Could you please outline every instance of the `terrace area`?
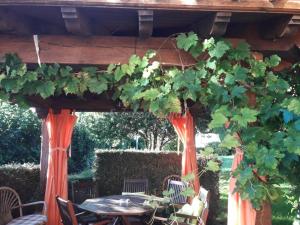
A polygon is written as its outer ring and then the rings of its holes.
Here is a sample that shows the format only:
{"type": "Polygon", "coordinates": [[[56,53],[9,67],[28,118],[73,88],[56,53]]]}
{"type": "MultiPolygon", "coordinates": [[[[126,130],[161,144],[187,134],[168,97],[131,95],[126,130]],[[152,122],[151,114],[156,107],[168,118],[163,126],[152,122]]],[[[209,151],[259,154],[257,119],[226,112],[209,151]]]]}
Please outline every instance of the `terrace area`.
{"type": "Polygon", "coordinates": [[[214,1],[170,0],[1,0],[0,5],[0,117],[2,117],[0,151],[0,225],[24,224],[25,219],[30,224],[66,225],[75,224],[145,224],[256,225],[281,224],[300,224],[299,182],[300,138],[300,65],[299,61],[300,31],[300,2],[296,0],[218,0],[214,1]],[[211,133],[218,135],[218,142],[206,144],[200,139],[211,133]],[[21,201],[39,201],[24,206],[21,201]],[[23,165],[17,163],[35,163],[23,165]]]}

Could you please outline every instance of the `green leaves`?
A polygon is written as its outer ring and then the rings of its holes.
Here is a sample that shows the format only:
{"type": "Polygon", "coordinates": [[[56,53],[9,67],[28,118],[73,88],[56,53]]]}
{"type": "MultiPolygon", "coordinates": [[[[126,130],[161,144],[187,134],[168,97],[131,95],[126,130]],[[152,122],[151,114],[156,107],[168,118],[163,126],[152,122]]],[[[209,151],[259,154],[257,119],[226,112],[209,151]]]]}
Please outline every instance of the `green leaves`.
{"type": "Polygon", "coordinates": [[[231,95],[234,99],[234,97],[241,98],[245,97],[245,95],[246,89],[242,86],[234,86],[231,92],[231,95]]]}
{"type": "Polygon", "coordinates": [[[36,93],[40,95],[41,97],[45,99],[53,95],[54,95],[55,90],[55,86],[54,82],[50,81],[45,81],[47,82],[41,82],[41,83],[38,87],[37,85],[36,93]]]}
{"type": "Polygon", "coordinates": [[[271,57],[265,59],[266,64],[270,67],[272,68],[278,66],[280,64],[281,60],[281,59],[280,57],[276,55],[274,55],[270,56],[271,57]]]}
{"type": "Polygon", "coordinates": [[[142,98],[147,101],[150,101],[156,99],[160,93],[158,89],[154,88],[150,88],[152,89],[149,89],[143,92],[138,94],[135,98],[137,99],[141,99],[142,98]]]}
{"type": "Polygon", "coordinates": [[[216,113],[212,114],[212,120],[209,125],[209,127],[210,129],[224,127],[224,125],[228,122],[228,118],[221,112],[214,112],[216,113]]]}
{"type": "Polygon", "coordinates": [[[228,44],[223,41],[218,41],[215,46],[215,47],[210,49],[208,52],[211,57],[221,58],[230,48],[229,44],[228,44]]]}
{"type": "Polygon", "coordinates": [[[240,146],[240,144],[236,137],[232,136],[234,135],[227,134],[222,141],[220,145],[222,147],[230,149],[233,148],[240,146]]]}
{"type": "Polygon", "coordinates": [[[242,108],[240,111],[240,113],[233,116],[232,119],[232,120],[237,122],[240,126],[245,127],[247,127],[248,123],[255,122],[257,120],[257,116],[259,112],[255,110],[248,108],[242,108]]]}
{"type": "Polygon", "coordinates": [[[108,85],[107,80],[103,79],[92,78],[88,80],[87,84],[88,88],[91,93],[101,94],[102,93],[108,89],[108,85]]]}
{"type": "Polygon", "coordinates": [[[290,99],[286,99],[283,103],[282,106],[285,107],[291,112],[295,113],[296,115],[300,115],[300,98],[294,98],[290,99]]]}
{"type": "Polygon", "coordinates": [[[189,32],[191,33],[185,34],[183,33],[177,36],[176,40],[177,42],[177,46],[179,49],[183,49],[183,50],[187,51],[192,47],[196,46],[198,42],[198,36],[193,32],[189,32]]]}

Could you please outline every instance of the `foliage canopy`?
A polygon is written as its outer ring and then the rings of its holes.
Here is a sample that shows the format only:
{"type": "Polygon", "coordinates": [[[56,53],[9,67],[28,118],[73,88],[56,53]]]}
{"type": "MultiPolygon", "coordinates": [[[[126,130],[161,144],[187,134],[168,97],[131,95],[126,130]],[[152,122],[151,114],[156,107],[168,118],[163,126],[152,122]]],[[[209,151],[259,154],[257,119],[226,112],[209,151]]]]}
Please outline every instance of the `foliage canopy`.
{"type": "Polygon", "coordinates": [[[255,208],[259,208],[262,202],[269,199],[274,200],[279,193],[278,184],[300,173],[294,169],[299,164],[300,148],[299,132],[298,128],[300,121],[298,117],[285,123],[282,117],[282,110],[287,110],[296,115],[300,115],[299,76],[293,73],[299,69],[297,64],[287,73],[278,73],[273,69],[280,64],[280,59],[276,54],[261,60],[255,58],[251,52],[248,44],[240,43],[235,46],[224,40],[207,39],[202,41],[193,32],[177,36],[176,41],[178,48],[191,54],[195,59],[195,64],[187,67],[177,68],[178,67],[164,68],[159,62],[154,60],[155,52],[150,50],[143,58],[136,55],[131,56],[127,64],[110,65],[106,71],[98,71],[96,67],[88,67],[74,73],[71,67],[61,67],[57,65],[42,66],[33,71],[28,71],[25,65],[14,55],[8,55],[5,61],[0,67],[0,82],[1,98],[20,100],[22,96],[35,94],[45,98],[55,95],[68,94],[75,94],[81,96],[87,91],[98,94],[111,89],[114,93],[113,98],[121,100],[124,105],[134,110],[142,108],[159,116],[164,116],[172,112],[182,113],[182,103],[188,101],[198,102],[206,107],[211,113],[210,129],[216,132],[223,131],[221,146],[229,149],[240,148],[244,151],[244,160],[233,174],[237,179],[236,191],[240,192],[243,198],[250,199],[255,208]]]}

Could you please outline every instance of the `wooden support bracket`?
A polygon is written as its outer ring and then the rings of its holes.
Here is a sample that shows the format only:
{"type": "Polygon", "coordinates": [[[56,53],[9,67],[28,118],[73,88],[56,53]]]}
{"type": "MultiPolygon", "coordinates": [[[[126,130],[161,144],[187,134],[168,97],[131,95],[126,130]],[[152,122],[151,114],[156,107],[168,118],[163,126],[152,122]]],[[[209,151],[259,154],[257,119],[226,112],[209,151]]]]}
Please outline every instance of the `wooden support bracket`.
{"type": "Polygon", "coordinates": [[[191,28],[201,37],[217,36],[216,37],[222,36],[226,33],[228,25],[230,22],[232,14],[231,12],[215,12],[217,13],[212,13],[207,15],[199,20],[196,24],[193,24],[191,28]]]}
{"type": "Polygon", "coordinates": [[[81,13],[77,8],[73,7],[61,7],[61,11],[65,24],[65,26],[68,32],[73,34],[80,35],[90,35],[91,33],[91,29],[89,23],[88,18],[81,13]]]}
{"type": "Polygon", "coordinates": [[[152,36],[153,30],[153,10],[138,10],[139,29],[139,37],[142,38],[148,38],[152,36]]]}

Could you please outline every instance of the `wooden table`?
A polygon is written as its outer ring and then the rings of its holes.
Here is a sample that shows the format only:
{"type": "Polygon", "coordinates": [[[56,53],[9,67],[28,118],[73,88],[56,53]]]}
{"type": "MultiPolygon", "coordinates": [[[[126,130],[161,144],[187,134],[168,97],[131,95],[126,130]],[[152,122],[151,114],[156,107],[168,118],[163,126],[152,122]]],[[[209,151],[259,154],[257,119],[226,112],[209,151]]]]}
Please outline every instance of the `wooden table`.
{"type": "Polygon", "coordinates": [[[149,199],[149,196],[145,195],[138,195],[131,194],[129,195],[115,195],[92,199],[88,199],[83,202],[79,207],[84,210],[100,215],[114,216],[122,221],[125,225],[130,225],[128,218],[130,216],[141,216],[148,215],[155,210],[151,207],[143,205],[144,201],[149,199]],[[129,199],[128,205],[123,201],[129,199]]]}

